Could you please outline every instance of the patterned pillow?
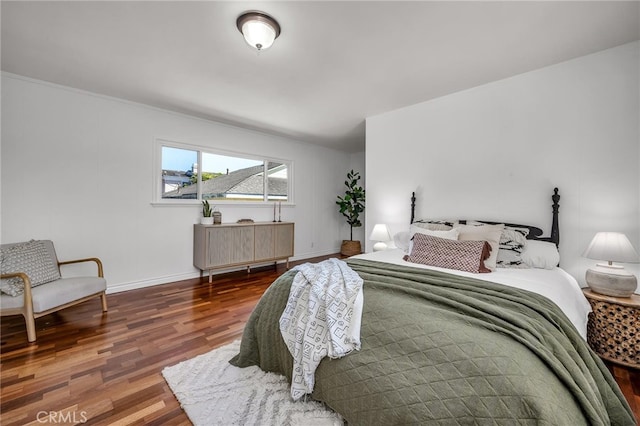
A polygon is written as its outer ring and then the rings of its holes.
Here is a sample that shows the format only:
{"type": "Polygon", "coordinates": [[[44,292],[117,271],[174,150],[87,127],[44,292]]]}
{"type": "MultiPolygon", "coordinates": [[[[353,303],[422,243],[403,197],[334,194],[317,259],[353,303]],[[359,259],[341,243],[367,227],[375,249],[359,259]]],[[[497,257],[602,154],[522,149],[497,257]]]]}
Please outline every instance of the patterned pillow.
{"type": "MultiPolygon", "coordinates": [[[[32,287],[56,280],[62,278],[57,265],[50,255],[42,241],[32,240],[31,241],[0,249],[0,272],[4,274],[16,272],[25,272],[30,278],[32,287]]],[[[24,290],[24,281],[16,276],[15,278],[3,279],[0,282],[0,291],[4,293],[15,297],[23,294],[24,290]]]]}
{"type": "Polygon", "coordinates": [[[504,228],[504,224],[481,224],[479,225],[456,225],[455,227],[459,229],[459,234],[458,239],[461,241],[477,240],[482,241],[487,241],[491,247],[491,252],[490,257],[485,261],[485,266],[492,271],[496,269],[497,258],[499,247],[499,243],[502,232],[504,228]]]}
{"type": "Polygon", "coordinates": [[[529,233],[529,228],[509,227],[505,227],[501,235],[496,265],[502,268],[518,268],[522,269],[531,267],[522,260],[522,253],[527,242],[526,238],[529,233]]]}
{"type": "Polygon", "coordinates": [[[412,250],[413,244],[413,238],[416,233],[419,233],[436,237],[448,239],[457,240],[458,238],[459,231],[454,228],[447,230],[432,230],[427,228],[423,228],[412,224],[410,227],[409,238],[409,242],[408,253],[410,254],[412,250]]]}
{"type": "Polygon", "coordinates": [[[485,273],[492,272],[485,266],[484,261],[489,257],[491,249],[490,245],[485,241],[460,241],[441,238],[419,233],[416,233],[413,239],[413,247],[410,255],[405,256],[404,260],[414,263],[418,263],[426,265],[458,270],[475,273],[485,273]]]}

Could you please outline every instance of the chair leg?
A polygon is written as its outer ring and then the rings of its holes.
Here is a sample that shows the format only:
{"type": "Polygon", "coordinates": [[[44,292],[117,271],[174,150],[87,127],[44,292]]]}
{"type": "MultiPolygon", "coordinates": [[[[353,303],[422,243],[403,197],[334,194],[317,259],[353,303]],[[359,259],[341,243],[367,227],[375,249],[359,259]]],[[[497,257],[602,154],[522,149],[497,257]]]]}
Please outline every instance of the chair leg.
{"type": "Polygon", "coordinates": [[[103,312],[107,312],[107,303],[106,294],[104,291],[101,295],[102,307],[103,312]]]}
{"type": "Polygon", "coordinates": [[[34,342],[36,339],[36,337],[35,320],[32,313],[25,313],[24,315],[26,326],[27,332],[28,342],[34,342]]]}

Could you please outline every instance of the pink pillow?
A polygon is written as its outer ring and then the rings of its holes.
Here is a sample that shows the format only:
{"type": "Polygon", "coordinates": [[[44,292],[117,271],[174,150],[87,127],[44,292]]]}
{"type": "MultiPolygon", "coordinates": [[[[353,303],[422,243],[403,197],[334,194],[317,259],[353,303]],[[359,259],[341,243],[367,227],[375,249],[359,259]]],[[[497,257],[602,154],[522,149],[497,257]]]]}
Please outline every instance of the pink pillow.
{"type": "Polygon", "coordinates": [[[463,241],[446,239],[419,233],[416,233],[413,238],[413,247],[410,255],[405,256],[404,260],[411,262],[444,268],[458,270],[475,273],[487,273],[492,271],[485,266],[485,260],[489,258],[491,247],[486,241],[463,241]]]}

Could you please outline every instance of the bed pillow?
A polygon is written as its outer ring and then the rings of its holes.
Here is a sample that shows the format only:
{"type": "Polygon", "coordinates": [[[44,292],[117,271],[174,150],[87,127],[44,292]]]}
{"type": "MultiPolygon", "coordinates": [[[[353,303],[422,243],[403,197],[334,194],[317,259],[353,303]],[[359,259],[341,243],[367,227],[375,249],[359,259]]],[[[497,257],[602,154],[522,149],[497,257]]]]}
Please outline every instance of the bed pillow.
{"type": "Polygon", "coordinates": [[[522,253],[527,242],[526,238],[529,233],[529,229],[527,228],[505,226],[505,229],[502,231],[497,258],[497,267],[506,268],[528,268],[531,267],[522,261],[522,253]]]}
{"type": "Polygon", "coordinates": [[[411,225],[409,234],[410,240],[417,233],[434,236],[441,238],[456,240],[458,239],[459,231],[457,228],[450,228],[447,230],[433,230],[425,228],[415,225],[411,225]]]}
{"type": "Polygon", "coordinates": [[[452,229],[457,222],[448,220],[434,220],[420,219],[422,220],[417,220],[412,223],[412,226],[420,227],[420,228],[432,230],[444,231],[452,229]]]}
{"type": "Polygon", "coordinates": [[[500,239],[504,228],[504,224],[492,225],[462,225],[458,224],[453,228],[459,230],[458,240],[463,241],[487,241],[491,248],[491,253],[489,257],[485,262],[485,266],[492,271],[496,269],[497,259],[500,239]]]}
{"type": "Polygon", "coordinates": [[[412,249],[413,241],[415,234],[422,234],[447,239],[454,240],[458,239],[459,230],[455,228],[452,228],[448,230],[432,230],[420,227],[415,225],[411,225],[409,235],[409,242],[408,253],[411,253],[412,249]]]}
{"type": "MultiPolygon", "coordinates": [[[[522,261],[521,254],[527,240],[526,238],[530,232],[529,228],[523,227],[515,227],[505,225],[500,238],[496,261],[496,267],[503,268],[516,268],[525,269],[530,267],[522,261]]],[[[488,225],[481,222],[475,221],[466,221],[467,225],[479,226],[484,225],[488,225]]]]}
{"type": "MultiPolygon", "coordinates": [[[[6,274],[16,272],[23,272],[27,274],[31,282],[31,287],[35,287],[42,284],[56,280],[61,278],[57,264],[52,259],[43,242],[38,240],[31,240],[31,241],[14,245],[0,249],[0,270],[2,274],[6,274]]],[[[22,295],[24,291],[24,281],[17,277],[0,280],[0,292],[16,297],[22,295]]]]}
{"type": "Polygon", "coordinates": [[[393,240],[396,247],[401,249],[405,252],[408,253],[409,248],[410,244],[409,245],[410,239],[410,233],[406,231],[402,231],[404,232],[399,232],[395,234],[394,233],[393,240]]]}
{"type": "Polygon", "coordinates": [[[491,272],[485,265],[486,260],[490,254],[490,245],[485,241],[461,241],[436,237],[420,233],[416,233],[413,238],[413,246],[410,255],[405,256],[403,259],[409,262],[475,273],[486,273],[491,272]]]}
{"type": "Polygon", "coordinates": [[[560,260],[559,252],[555,243],[545,241],[533,240],[528,240],[522,253],[522,258],[523,262],[533,268],[552,269],[558,265],[560,260]]]}

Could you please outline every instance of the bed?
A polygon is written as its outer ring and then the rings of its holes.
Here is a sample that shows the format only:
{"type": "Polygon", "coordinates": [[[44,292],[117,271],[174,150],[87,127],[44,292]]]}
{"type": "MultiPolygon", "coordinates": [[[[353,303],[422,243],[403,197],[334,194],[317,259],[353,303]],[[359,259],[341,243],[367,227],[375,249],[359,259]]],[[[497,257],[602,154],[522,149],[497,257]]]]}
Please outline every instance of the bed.
{"type": "MultiPolygon", "coordinates": [[[[315,370],[315,385],[310,396],[340,413],[349,425],[434,424],[464,424],[635,425],[633,414],[608,370],[586,344],[586,323],[589,306],[574,279],[560,268],[550,264],[558,259],[545,259],[543,267],[496,267],[489,273],[475,273],[415,262],[423,247],[423,241],[442,243],[439,232],[450,232],[448,221],[415,220],[415,196],[412,196],[412,246],[351,257],[346,262],[363,280],[364,305],[362,309],[360,349],[338,359],[324,358],[315,370]],[[425,233],[415,230],[416,226],[426,229],[425,233]]],[[[240,353],[229,362],[240,367],[257,365],[264,370],[283,374],[291,381],[294,361],[280,331],[279,320],[287,304],[292,283],[298,271],[292,270],[279,277],[265,293],[254,310],[243,334],[240,353]]],[[[504,226],[515,229],[527,228],[522,255],[531,241],[555,245],[559,243],[558,216],[558,192],[554,189],[551,237],[543,237],[540,228],[521,225],[457,220],[458,238],[467,227],[504,226]]],[[[480,268],[489,265],[489,242],[470,239],[465,248],[481,255],[480,268]]],[[[458,243],[453,238],[448,243],[458,249],[458,243]]]]}

